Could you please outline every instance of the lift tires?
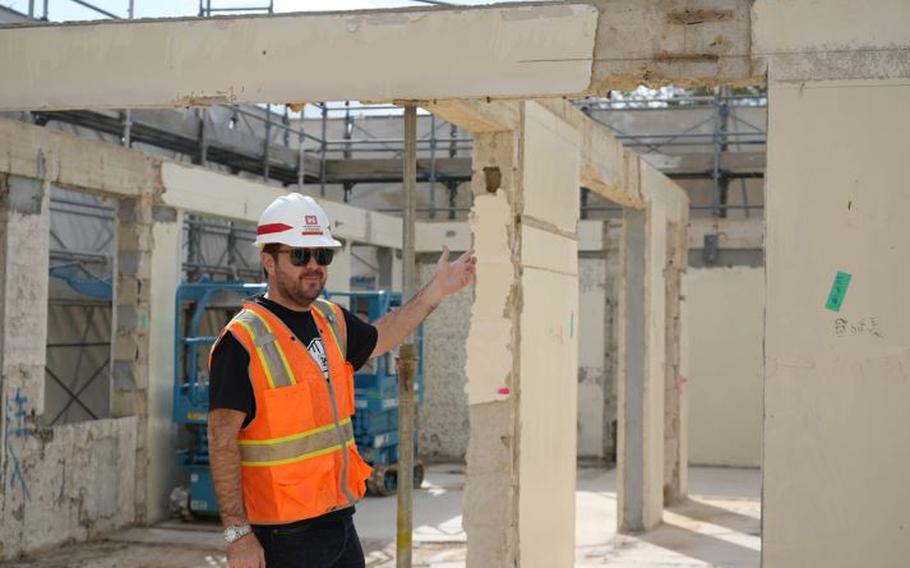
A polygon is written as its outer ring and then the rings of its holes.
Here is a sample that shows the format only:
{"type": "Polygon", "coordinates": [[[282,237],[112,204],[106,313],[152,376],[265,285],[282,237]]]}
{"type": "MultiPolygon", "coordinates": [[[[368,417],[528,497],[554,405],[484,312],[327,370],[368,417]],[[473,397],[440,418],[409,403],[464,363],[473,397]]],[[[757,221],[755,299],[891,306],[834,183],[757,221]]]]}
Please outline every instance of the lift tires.
{"type": "Polygon", "coordinates": [[[178,486],[173,489],[169,497],[169,507],[171,514],[186,522],[192,521],[194,517],[190,508],[190,493],[188,488],[183,486],[178,486]]]}
{"type": "Polygon", "coordinates": [[[422,485],[424,478],[424,468],[423,464],[418,462],[414,467],[413,480],[413,487],[418,490],[422,485]]]}
{"type": "MultiPolygon", "coordinates": [[[[367,494],[375,496],[386,496],[395,494],[397,490],[398,472],[397,464],[388,466],[379,466],[375,467],[372,476],[366,480],[367,494]]],[[[421,486],[424,478],[424,467],[422,463],[417,463],[414,467],[413,484],[414,488],[418,490],[421,486]]]]}

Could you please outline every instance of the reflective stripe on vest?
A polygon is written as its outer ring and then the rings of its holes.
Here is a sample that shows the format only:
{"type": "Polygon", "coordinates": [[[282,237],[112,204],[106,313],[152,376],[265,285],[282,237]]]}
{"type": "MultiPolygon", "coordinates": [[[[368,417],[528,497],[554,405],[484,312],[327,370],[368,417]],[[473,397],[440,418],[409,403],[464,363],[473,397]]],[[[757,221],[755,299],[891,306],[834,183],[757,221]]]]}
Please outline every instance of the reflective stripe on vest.
{"type": "MultiPolygon", "coordinates": [[[[268,440],[239,440],[242,466],[263,467],[287,464],[302,461],[324,455],[341,449],[340,440],[334,424],[330,424],[299,434],[268,440]]],[[[354,436],[353,427],[349,417],[340,423],[346,447],[354,443],[354,436]]]]}
{"type": "Polygon", "coordinates": [[[277,342],[274,334],[268,323],[252,310],[244,309],[233,320],[243,327],[254,341],[256,350],[270,387],[273,388],[297,384],[283,350],[277,342]]]}
{"type": "Polygon", "coordinates": [[[347,337],[345,324],[341,310],[337,305],[322,298],[318,298],[311,304],[311,308],[327,322],[337,344],[340,348],[342,357],[346,357],[347,337]]]}

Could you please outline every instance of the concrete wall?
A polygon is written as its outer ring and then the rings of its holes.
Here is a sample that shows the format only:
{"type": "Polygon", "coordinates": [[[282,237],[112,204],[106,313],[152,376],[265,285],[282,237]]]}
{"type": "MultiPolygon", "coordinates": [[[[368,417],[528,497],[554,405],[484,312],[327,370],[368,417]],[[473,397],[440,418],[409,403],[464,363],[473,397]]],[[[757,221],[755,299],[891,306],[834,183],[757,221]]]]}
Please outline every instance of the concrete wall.
{"type": "Polygon", "coordinates": [[[610,328],[607,317],[608,298],[612,296],[608,290],[607,265],[602,252],[598,258],[579,258],[579,316],[578,419],[578,457],[604,459],[608,442],[609,433],[605,427],[607,416],[606,399],[611,396],[610,392],[612,384],[607,382],[607,338],[610,328]]]}
{"type": "Polygon", "coordinates": [[[763,565],[776,567],[819,566],[905,566],[910,555],[910,486],[909,401],[910,393],[910,301],[905,289],[910,270],[909,192],[910,120],[910,5],[900,0],[831,0],[825,3],[760,1],[753,6],[754,50],[769,57],[769,144],[767,185],[764,462],[763,467],[763,565]]]}
{"type": "Polygon", "coordinates": [[[910,273],[910,225],[906,222],[910,204],[907,182],[910,177],[910,85],[905,81],[870,80],[771,84],[770,138],[768,191],[766,356],[764,454],[763,561],[766,566],[905,566],[910,552],[910,484],[910,444],[906,443],[910,428],[910,317],[906,283],[910,273]],[[825,308],[837,272],[853,275],[839,311],[825,308]]]}
{"type": "Polygon", "coordinates": [[[517,390],[520,405],[519,458],[519,525],[521,565],[552,568],[573,565],[576,436],[578,347],[578,291],[577,240],[580,139],[577,130],[536,104],[526,104],[522,150],[523,216],[521,243],[521,355],[519,366],[521,377],[517,390]]]}
{"type": "Polygon", "coordinates": [[[762,268],[735,267],[727,268],[690,269],[687,275],[686,309],[695,316],[688,320],[689,356],[688,390],[689,396],[689,460],[691,464],[760,467],[761,458],[764,292],[764,272],[762,268]]]}
{"type": "Polygon", "coordinates": [[[471,428],[467,461],[464,525],[469,538],[467,564],[473,566],[571,566],[573,561],[576,435],[578,310],[577,231],[577,190],[579,183],[580,138],[575,128],[536,103],[522,103],[520,129],[476,136],[472,188],[475,198],[471,224],[478,258],[477,278],[468,339],[467,382],[471,428]]]}
{"type": "Polygon", "coordinates": [[[30,178],[3,175],[0,181],[0,364],[0,386],[2,421],[0,463],[0,559],[9,559],[24,551],[74,540],[82,540],[130,523],[134,517],[135,450],[137,438],[137,419],[102,420],[49,428],[42,425],[38,419],[45,411],[45,375],[48,310],[49,183],[43,179],[47,172],[41,165],[30,178]]]}
{"type": "MultiPolygon", "coordinates": [[[[420,432],[419,451],[423,459],[434,460],[446,459],[463,461],[467,448],[469,429],[468,407],[465,383],[466,342],[474,293],[473,286],[469,286],[448,299],[437,308],[424,323],[424,397],[419,413],[419,428],[420,432]]],[[[422,259],[418,266],[419,277],[422,285],[429,281],[436,269],[435,259],[422,259]]]]}

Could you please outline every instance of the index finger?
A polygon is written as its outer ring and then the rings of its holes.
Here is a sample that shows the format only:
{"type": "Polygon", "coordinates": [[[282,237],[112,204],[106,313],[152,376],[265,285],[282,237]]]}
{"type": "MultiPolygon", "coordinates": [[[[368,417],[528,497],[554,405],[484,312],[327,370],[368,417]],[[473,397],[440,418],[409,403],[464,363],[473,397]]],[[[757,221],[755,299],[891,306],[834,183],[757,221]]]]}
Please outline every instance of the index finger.
{"type": "Polygon", "coordinates": [[[470,257],[474,257],[475,250],[472,248],[470,248],[461,255],[456,261],[457,262],[461,262],[470,257]]]}

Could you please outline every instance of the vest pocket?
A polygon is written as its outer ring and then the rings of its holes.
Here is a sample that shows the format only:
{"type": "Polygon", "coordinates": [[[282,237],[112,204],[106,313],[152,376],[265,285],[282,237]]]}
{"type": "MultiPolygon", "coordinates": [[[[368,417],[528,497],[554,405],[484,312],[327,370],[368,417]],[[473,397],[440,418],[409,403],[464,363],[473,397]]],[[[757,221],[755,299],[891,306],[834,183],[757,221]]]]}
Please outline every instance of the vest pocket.
{"type": "Polygon", "coordinates": [[[302,433],[315,428],[315,423],[313,409],[313,403],[309,387],[304,381],[294,385],[264,390],[262,405],[262,416],[269,432],[268,437],[279,437],[302,433]]]}
{"type": "Polygon", "coordinates": [[[372,475],[373,469],[361,458],[355,444],[347,449],[349,458],[348,487],[351,488],[355,498],[359,499],[363,497],[366,491],[365,480],[372,475]]]}
{"type": "Polygon", "coordinates": [[[337,478],[335,474],[335,455],[329,454],[287,466],[276,468],[275,477],[278,502],[283,509],[281,517],[297,520],[319,516],[329,511],[336,506],[338,500],[337,485],[337,478]]]}

